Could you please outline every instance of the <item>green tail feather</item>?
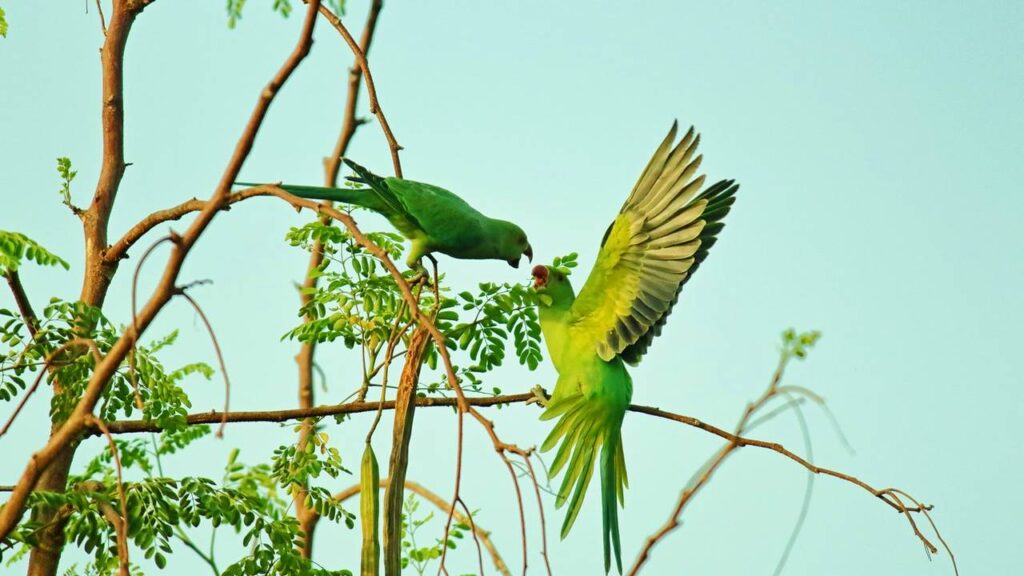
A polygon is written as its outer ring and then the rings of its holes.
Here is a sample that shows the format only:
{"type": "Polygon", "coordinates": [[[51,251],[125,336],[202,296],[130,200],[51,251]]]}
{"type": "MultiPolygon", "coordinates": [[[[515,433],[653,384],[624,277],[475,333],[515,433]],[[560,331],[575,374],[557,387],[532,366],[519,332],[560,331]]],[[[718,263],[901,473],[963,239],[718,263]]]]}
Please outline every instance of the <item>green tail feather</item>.
{"type": "Polygon", "coordinates": [[[384,179],[374,174],[362,166],[346,158],[342,160],[355,172],[356,176],[347,178],[351,181],[368,185],[370,189],[378,198],[382,202],[395,214],[402,214],[408,216],[407,209],[395,195],[388,186],[384,179]]]}
{"type": "MultiPolygon", "coordinates": [[[[324,200],[360,206],[379,212],[386,209],[379,197],[368,189],[338,188],[313,186],[282,184],[278,186],[290,193],[305,199],[324,200]]],[[[235,182],[234,185],[249,186],[259,186],[263,184],[246,182],[235,182]]]]}
{"type": "Polygon", "coordinates": [[[609,573],[613,552],[616,568],[622,573],[620,535],[618,521],[618,505],[624,503],[624,490],[628,483],[621,440],[621,427],[626,405],[618,406],[600,397],[585,398],[581,393],[551,401],[541,418],[545,420],[560,417],[541,447],[544,452],[560,444],[549,471],[552,477],[565,470],[556,501],[557,508],[569,503],[561,530],[561,538],[565,538],[571,529],[581,509],[599,455],[598,474],[601,481],[605,572],[609,573]]]}

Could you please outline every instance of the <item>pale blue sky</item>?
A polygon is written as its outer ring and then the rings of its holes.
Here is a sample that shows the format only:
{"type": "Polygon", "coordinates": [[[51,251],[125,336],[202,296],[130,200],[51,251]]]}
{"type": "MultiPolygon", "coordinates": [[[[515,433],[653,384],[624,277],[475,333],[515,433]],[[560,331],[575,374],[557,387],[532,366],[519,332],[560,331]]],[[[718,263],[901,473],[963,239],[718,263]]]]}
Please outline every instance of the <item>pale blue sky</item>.
{"type": "MultiPolygon", "coordinates": [[[[541,261],[577,249],[586,272],[605,228],[674,117],[701,130],[709,178],[737,178],[743,186],[720,242],[687,289],[666,329],[634,374],[636,403],[653,404],[728,427],[765,385],[775,361],[777,334],[787,326],[821,329],[825,335],[809,361],[792,367],[789,380],[823,393],[857,451],[848,455],[822,416],[810,412],[817,462],[852,473],[877,486],[897,486],[936,506],[934,515],[966,574],[1011,574],[1022,570],[1017,548],[1024,476],[1018,421],[1024,416],[1020,353],[1024,282],[1021,260],[1024,6],[1017,2],[771,2],[502,2],[387,2],[371,57],[382,104],[402,146],[406,176],[447,186],[482,209],[522,223],[541,261]]],[[[112,223],[113,236],[152,210],[211,193],[259,91],[294,43],[301,17],[281,18],[253,1],[236,30],[227,30],[222,2],[160,0],[141,14],[129,40],[125,87],[127,170],[112,223]]],[[[25,269],[23,277],[38,307],[51,295],[75,298],[81,271],[79,223],[59,205],[54,157],[68,155],[80,172],[72,190],[77,203],[88,203],[99,161],[99,23],[88,3],[3,2],[11,30],[0,43],[0,228],[22,230],[71,261],[71,273],[25,269]]],[[[235,388],[234,409],[293,406],[295,345],[278,340],[297,320],[293,282],[300,279],[307,258],[281,241],[288,227],[306,220],[273,199],[256,199],[217,217],[184,268],[183,278],[215,281],[195,293],[219,331],[235,388]]],[[[798,510],[805,480],[802,469],[777,455],[750,450],[738,452],[686,513],[683,526],[656,550],[647,574],[770,575],[798,510]]],[[[929,562],[904,520],[856,486],[820,477],[805,530],[790,559],[787,574],[952,574],[945,556],[929,562]]],[[[320,182],[322,159],[336,139],[350,54],[332,29],[320,23],[313,52],[275,102],[243,173],[247,179],[320,182]]],[[[631,414],[624,425],[631,484],[622,518],[626,563],[664,519],[681,486],[720,442],[701,432],[631,414]]],[[[518,531],[507,473],[475,425],[468,425],[466,496],[508,560],[518,566],[518,531]]],[[[218,477],[229,447],[241,444],[243,461],[254,462],[293,437],[289,427],[237,425],[172,465],[175,471],[218,477]]],[[[454,420],[448,411],[420,411],[410,476],[448,496],[452,482],[454,420]]],[[[600,574],[599,504],[592,496],[568,541],[551,540],[553,564],[558,574],[600,574]]],[[[11,483],[45,427],[45,402],[38,397],[0,449],[0,483],[11,483]]],[[[160,318],[152,336],[179,326],[184,334],[174,359],[212,358],[206,333],[187,305],[176,301],[160,318]]],[[[322,525],[317,538],[317,557],[328,566],[356,568],[358,539],[352,531],[322,525]]],[[[453,288],[462,290],[482,280],[515,281],[526,277],[502,264],[443,262],[453,288]]],[[[538,444],[549,427],[520,407],[493,413],[502,435],[523,445],[538,444]]],[[[331,383],[322,401],[337,401],[356,385],[354,355],[326,346],[320,352],[331,383]]],[[[379,172],[390,170],[386,147],[375,122],[361,128],[349,155],[379,172]]],[[[554,382],[547,364],[535,374],[509,367],[491,379],[508,392],[554,382]]],[[[353,466],[367,421],[358,417],[341,428],[327,427],[353,466]]],[[[758,433],[803,452],[796,422],[783,417],[758,433]]],[[[108,314],[122,321],[128,316],[126,269],[109,296],[108,314]]],[[[197,411],[220,406],[220,384],[191,383],[197,411]]],[[[179,546],[174,573],[204,569],[179,546]]],[[[361,26],[366,1],[350,0],[350,23],[361,26]]],[[[472,570],[473,555],[460,554],[454,568],[472,570]]],[[[547,501],[552,534],[562,517],[547,501]]],[[[381,229],[383,221],[363,216],[364,229],[381,229]]],[[[532,538],[531,573],[541,564],[532,538]]],[[[151,286],[157,258],[142,284],[151,286]]],[[[222,564],[238,551],[228,546],[222,564]]]]}

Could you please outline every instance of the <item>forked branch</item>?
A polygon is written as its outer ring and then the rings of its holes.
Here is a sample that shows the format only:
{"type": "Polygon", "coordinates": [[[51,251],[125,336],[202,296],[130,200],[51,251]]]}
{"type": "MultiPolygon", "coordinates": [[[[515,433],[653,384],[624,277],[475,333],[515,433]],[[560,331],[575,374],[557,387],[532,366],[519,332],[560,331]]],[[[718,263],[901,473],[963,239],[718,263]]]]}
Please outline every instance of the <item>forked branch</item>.
{"type": "MultiPolygon", "coordinates": [[[[294,50],[262,92],[214,193],[190,227],[175,244],[159,284],[137,319],[137,326],[130,326],[111,348],[105,358],[97,364],[78,403],[67,420],[29,460],[8,500],[0,511],[0,540],[8,537],[22,517],[29,495],[42,474],[64,448],[77,440],[86,428],[94,408],[114,373],[128,355],[133,343],[155,318],[174,294],[178,274],[190,250],[228,198],[229,190],[250,150],[271,103],[281,87],[309,52],[320,0],[311,0],[300,35],[294,50]]],[[[94,203],[102,217],[108,215],[116,187],[105,190],[101,182],[94,203]]],[[[119,131],[122,115],[119,102],[115,102],[117,120],[116,127],[119,131]]],[[[118,179],[124,168],[123,164],[111,167],[118,179]]],[[[112,36],[117,18],[112,18],[108,38],[112,36]]],[[[109,155],[104,153],[104,170],[108,169],[107,162],[109,155]]],[[[114,143],[120,148],[123,144],[119,137],[114,143]]]]}

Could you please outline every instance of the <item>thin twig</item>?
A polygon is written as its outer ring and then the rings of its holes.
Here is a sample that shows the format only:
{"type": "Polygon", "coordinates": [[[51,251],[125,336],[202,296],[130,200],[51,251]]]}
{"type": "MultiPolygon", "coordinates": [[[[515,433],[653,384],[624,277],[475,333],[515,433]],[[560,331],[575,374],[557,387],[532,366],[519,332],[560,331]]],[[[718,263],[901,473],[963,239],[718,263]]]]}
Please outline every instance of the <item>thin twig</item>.
{"type": "Polygon", "coordinates": [[[653,415],[680,422],[702,429],[727,439],[728,443],[716,453],[695,480],[682,491],[668,520],[655,533],[648,537],[628,575],[635,576],[649,557],[653,547],[678,526],[681,513],[690,500],[708,481],[729,455],[742,446],[755,446],[771,450],[784,455],[800,464],[812,473],[827,475],[842,479],[861,487],[888,504],[907,518],[915,534],[932,553],[936,551],[930,541],[921,533],[912,517],[912,512],[926,513],[931,507],[920,505],[912,508],[905,505],[893,489],[878,490],[861,480],[853,476],[817,466],[791,452],[780,444],[745,438],[741,434],[748,426],[754,414],[778,394],[798,394],[817,402],[823,402],[820,396],[806,388],[795,386],[779,386],[789,357],[784,354],[767,388],[757,400],[747,406],[732,434],[693,418],[670,413],[648,407],[630,406],[630,410],[653,415]]]}
{"type": "MultiPolygon", "coordinates": [[[[798,516],[782,553],[776,565],[773,576],[781,576],[783,570],[804,526],[813,495],[814,482],[816,475],[808,471],[804,494],[798,516]]],[[[799,403],[800,398],[791,398],[786,405],[791,406],[798,422],[803,440],[806,457],[808,461],[813,463],[813,444],[807,422],[799,403]]]]}
{"type": "Polygon", "coordinates": [[[7,270],[4,275],[11,290],[17,306],[30,335],[34,337],[37,331],[38,319],[32,307],[29,299],[20,280],[17,270],[7,270]]]}
{"type": "Polygon", "coordinates": [[[179,237],[173,232],[159,239],[149,246],[140,259],[134,270],[131,289],[131,311],[132,325],[131,348],[128,356],[129,362],[129,374],[133,392],[133,397],[136,408],[143,410],[144,406],[139,387],[136,364],[137,360],[137,336],[139,332],[137,314],[137,289],[139,276],[143,265],[156,248],[165,242],[176,243],[179,237]]]}
{"type": "MultiPolygon", "coordinates": [[[[474,536],[479,539],[480,544],[486,549],[497,571],[503,576],[511,576],[511,573],[490,537],[490,533],[473,521],[456,511],[456,520],[470,526],[474,536]]],[[[451,508],[450,504],[438,495],[420,484],[406,479],[405,488],[429,501],[441,510],[446,512],[451,508]]],[[[352,497],[360,492],[360,485],[356,484],[335,494],[334,499],[340,503],[352,497]]],[[[386,488],[391,479],[383,477],[380,481],[380,488],[386,488]]]]}
{"type": "Polygon", "coordinates": [[[484,576],[485,572],[483,562],[481,543],[478,537],[474,520],[470,511],[461,497],[460,496],[458,503],[463,509],[467,521],[466,523],[470,526],[472,535],[478,552],[478,563],[480,576],[484,576]]]}
{"type": "MultiPolygon", "coordinates": [[[[223,376],[225,388],[224,403],[223,413],[226,415],[229,411],[230,391],[230,382],[226,366],[220,346],[214,330],[209,320],[195,299],[188,294],[184,288],[180,288],[178,293],[188,301],[193,307],[204,324],[210,336],[219,365],[223,376]]],[[[217,438],[222,438],[227,421],[223,417],[216,433],[217,438]]]]}
{"type": "Polygon", "coordinates": [[[364,75],[369,103],[370,112],[376,115],[389,146],[395,174],[399,178],[403,177],[399,153],[402,148],[397,142],[384,114],[380,106],[373,78],[370,70],[365,51],[357,43],[340,19],[328,7],[321,5],[319,9],[321,13],[343,37],[353,53],[364,75]]]}
{"type": "MultiPolygon", "coordinates": [[[[336,186],[342,158],[345,154],[358,126],[363,123],[356,118],[356,108],[361,80],[361,70],[357,63],[351,67],[343,121],[339,136],[331,157],[324,158],[325,186],[331,187],[336,186]]],[[[300,408],[312,407],[314,403],[313,373],[316,365],[314,360],[316,341],[302,343],[296,359],[299,374],[298,381],[300,408]]],[[[295,516],[303,533],[300,553],[307,558],[311,557],[313,536],[318,516],[316,510],[306,506],[307,489],[302,486],[294,495],[295,516]]],[[[300,302],[304,308],[312,299],[311,289],[316,287],[319,276],[313,273],[322,266],[324,256],[322,239],[316,238],[312,247],[300,297],[300,302]]],[[[371,6],[364,29],[361,44],[364,54],[369,50],[382,2],[378,0],[371,6]]],[[[305,420],[301,426],[297,445],[299,450],[304,450],[309,438],[314,430],[312,420],[305,420]]],[[[331,219],[323,214],[319,219],[323,225],[327,225],[331,219]]],[[[310,316],[304,320],[308,323],[314,319],[310,316]]]]}
{"type": "Polygon", "coordinates": [[[128,512],[127,502],[122,475],[122,468],[118,450],[112,436],[102,420],[91,415],[88,419],[90,424],[101,430],[106,438],[115,466],[117,490],[121,511],[119,522],[115,523],[119,561],[119,572],[121,576],[129,576],[129,553],[127,540],[128,512]]]}
{"type": "MultiPolygon", "coordinates": [[[[341,160],[345,155],[349,145],[358,127],[366,122],[356,117],[356,111],[362,79],[362,70],[358,55],[356,55],[353,65],[349,70],[349,79],[343,117],[343,121],[339,136],[331,157],[325,160],[325,185],[331,187],[336,186],[341,164],[341,160]]],[[[377,21],[383,6],[383,0],[374,0],[369,9],[359,45],[361,54],[368,55],[376,29],[377,21]]]]}
{"type": "Polygon", "coordinates": [[[928,521],[934,533],[947,552],[951,560],[955,575],[959,575],[958,569],[955,557],[950,547],[944,539],[930,515],[928,511],[930,507],[922,505],[920,502],[902,490],[893,488],[889,490],[896,494],[901,495],[913,503],[923,514],[928,521]]]}
{"type": "MultiPolygon", "coordinates": [[[[128,250],[147,233],[155,227],[165,222],[176,221],[188,214],[202,211],[207,209],[210,201],[193,198],[170,208],[158,210],[148,215],[134,225],[116,242],[104,251],[103,257],[106,262],[115,263],[128,256],[128,250]]],[[[224,200],[220,202],[219,210],[229,210],[231,205],[251,197],[267,195],[257,189],[250,188],[244,191],[231,194],[224,200]]]]}
{"type": "Polygon", "coordinates": [[[530,457],[522,457],[527,467],[530,476],[533,480],[534,487],[540,519],[541,532],[542,538],[542,556],[548,576],[553,575],[549,561],[546,532],[546,524],[543,505],[540,492],[540,486],[533,468],[530,457]]]}
{"type": "Polygon", "coordinates": [[[107,28],[105,18],[101,4],[101,0],[96,0],[96,6],[99,16],[101,27],[101,31],[105,37],[107,33],[107,28]]]}

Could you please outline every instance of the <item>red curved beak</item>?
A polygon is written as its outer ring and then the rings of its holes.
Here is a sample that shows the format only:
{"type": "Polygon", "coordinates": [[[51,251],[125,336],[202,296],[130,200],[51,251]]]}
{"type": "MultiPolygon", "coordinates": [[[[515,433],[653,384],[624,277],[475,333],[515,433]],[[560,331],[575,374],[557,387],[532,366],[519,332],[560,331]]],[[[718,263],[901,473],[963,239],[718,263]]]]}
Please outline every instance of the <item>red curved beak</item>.
{"type": "Polygon", "coordinates": [[[534,288],[544,287],[548,280],[549,273],[546,266],[538,265],[533,268],[531,272],[534,279],[534,288]]]}

